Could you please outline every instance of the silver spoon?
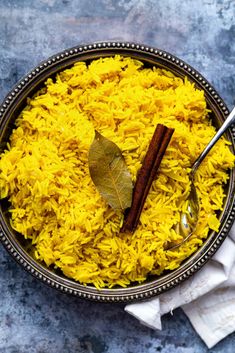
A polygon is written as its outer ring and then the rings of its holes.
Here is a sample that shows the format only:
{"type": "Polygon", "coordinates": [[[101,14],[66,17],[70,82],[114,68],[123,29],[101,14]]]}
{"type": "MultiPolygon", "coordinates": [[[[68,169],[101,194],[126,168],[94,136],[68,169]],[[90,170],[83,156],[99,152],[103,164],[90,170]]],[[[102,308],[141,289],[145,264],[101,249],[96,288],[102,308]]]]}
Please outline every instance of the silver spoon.
{"type": "Polygon", "coordinates": [[[191,170],[189,177],[191,184],[191,190],[187,199],[188,203],[186,212],[182,213],[180,218],[180,222],[178,225],[177,229],[179,232],[184,238],[180,243],[170,246],[166,249],[170,250],[174,249],[178,247],[188,240],[193,233],[196,227],[198,221],[199,211],[199,203],[196,190],[194,183],[194,177],[197,170],[201,163],[204,159],[211,149],[224,133],[235,121],[235,107],[233,109],[225,121],[217,132],[193,164],[191,170]]]}

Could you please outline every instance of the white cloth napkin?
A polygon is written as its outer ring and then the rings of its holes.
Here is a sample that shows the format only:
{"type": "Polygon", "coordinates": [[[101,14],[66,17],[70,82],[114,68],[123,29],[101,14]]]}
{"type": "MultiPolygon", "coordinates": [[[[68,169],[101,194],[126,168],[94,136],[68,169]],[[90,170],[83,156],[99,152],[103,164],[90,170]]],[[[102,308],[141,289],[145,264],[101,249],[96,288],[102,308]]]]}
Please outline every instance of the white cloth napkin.
{"type": "Polygon", "coordinates": [[[161,316],[166,313],[171,312],[178,307],[182,307],[195,329],[209,348],[213,347],[216,343],[235,330],[235,223],[231,230],[228,238],[227,238],[213,257],[201,270],[177,287],[152,299],[145,302],[130,304],[124,308],[127,312],[140,320],[140,322],[154,329],[161,329],[161,316]]]}

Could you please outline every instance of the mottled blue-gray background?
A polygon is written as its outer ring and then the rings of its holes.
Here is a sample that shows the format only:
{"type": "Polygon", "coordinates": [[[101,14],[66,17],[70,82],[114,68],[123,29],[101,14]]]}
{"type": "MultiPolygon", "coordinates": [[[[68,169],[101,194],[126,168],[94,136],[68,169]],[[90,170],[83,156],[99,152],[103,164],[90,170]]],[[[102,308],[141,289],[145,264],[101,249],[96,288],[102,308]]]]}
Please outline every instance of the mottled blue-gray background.
{"type": "MultiPolygon", "coordinates": [[[[235,104],[235,0],[229,0],[63,0],[0,0],[0,101],[19,79],[42,60],[59,51],[78,44],[104,40],[120,40],[140,42],[166,50],[178,56],[196,68],[213,84],[230,108],[235,104]]],[[[194,331],[188,320],[180,309],[174,311],[174,315],[166,315],[163,319],[163,330],[159,332],[146,328],[123,311],[123,305],[110,305],[87,302],[60,293],[43,285],[26,273],[11,258],[0,246],[0,353],[101,353],[105,352],[118,353],[172,353],[198,353],[213,352],[234,353],[235,333],[209,351],[194,331]]]]}

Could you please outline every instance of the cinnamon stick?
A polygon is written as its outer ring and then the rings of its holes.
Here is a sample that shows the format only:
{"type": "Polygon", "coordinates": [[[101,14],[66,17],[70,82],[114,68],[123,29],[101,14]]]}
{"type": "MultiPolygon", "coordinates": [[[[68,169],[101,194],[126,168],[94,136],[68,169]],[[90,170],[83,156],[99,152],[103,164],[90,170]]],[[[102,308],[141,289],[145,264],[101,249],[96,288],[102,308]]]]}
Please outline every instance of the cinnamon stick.
{"type": "Polygon", "coordinates": [[[162,124],[158,124],[156,128],[153,136],[150,143],[146,154],[141,167],[138,173],[137,178],[133,192],[132,204],[130,208],[125,215],[123,225],[121,231],[123,232],[128,231],[132,232],[136,229],[144,204],[153,181],[155,178],[162,159],[172,136],[174,129],[168,128],[162,124]]]}

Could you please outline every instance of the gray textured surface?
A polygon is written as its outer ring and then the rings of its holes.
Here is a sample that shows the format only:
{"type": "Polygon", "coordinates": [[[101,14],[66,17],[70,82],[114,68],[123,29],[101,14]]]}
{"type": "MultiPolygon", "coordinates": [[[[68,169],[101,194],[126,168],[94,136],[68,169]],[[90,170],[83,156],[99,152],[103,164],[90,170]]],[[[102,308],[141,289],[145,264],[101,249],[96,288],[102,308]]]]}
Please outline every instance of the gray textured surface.
{"type": "MultiPolygon", "coordinates": [[[[55,53],[69,47],[79,44],[107,39],[112,40],[129,40],[143,43],[164,49],[180,57],[200,71],[216,88],[230,108],[235,104],[235,78],[234,74],[235,56],[235,0],[139,0],[101,0],[42,0],[38,1],[22,0],[0,1],[0,101],[5,96],[10,88],[28,71],[42,60],[55,53]]],[[[166,315],[163,319],[163,331],[156,332],[143,326],[123,311],[123,305],[108,305],[81,301],[75,298],[66,296],[41,284],[19,267],[1,247],[0,252],[0,353],[102,353],[106,352],[141,353],[145,352],[152,353],[198,353],[213,352],[234,353],[235,334],[231,335],[213,349],[208,350],[194,331],[189,322],[180,309],[174,311],[174,315],[166,315]]]]}

